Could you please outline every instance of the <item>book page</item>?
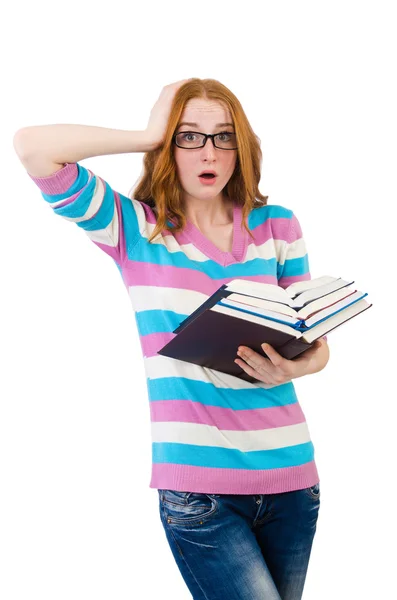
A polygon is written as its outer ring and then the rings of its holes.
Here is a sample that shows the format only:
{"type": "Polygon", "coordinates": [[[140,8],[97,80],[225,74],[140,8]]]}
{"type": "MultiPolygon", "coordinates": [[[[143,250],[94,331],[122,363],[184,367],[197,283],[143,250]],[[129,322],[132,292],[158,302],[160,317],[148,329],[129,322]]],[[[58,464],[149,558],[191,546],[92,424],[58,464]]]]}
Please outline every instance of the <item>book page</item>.
{"type": "Polygon", "coordinates": [[[296,282],[284,289],[292,299],[293,298],[302,292],[308,290],[319,287],[326,284],[331,283],[339,279],[331,276],[321,276],[323,277],[314,278],[310,280],[296,282]]]}
{"type": "Polygon", "coordinates": [[[254,306],[231,300],[228,298],[220,300],[217,304],[223,306],[227,306],[245,311],[249,311],[251,314],[255,314],[287,323],[291,325],[298,323],[300,319],[296,317],[292,317],[279,312],[254,306]]]}
{"type": "Polygon", "coordinates": [[[296,312],[301,319],[309,318],[317,312],[351,295],[356,292],[347,287],[343,287],[320,298],[309,303],[303,308],[296,312]]]}
{"type": "Polygon", "coordinates": [[[247,305],[247,306],[266,309],[296,318],[298,317],[297,313],[294,309],[283,303],[271,300],[266,300],[262,298],[252,297],[251,295],[247,295],[235,293],[231,293],[231,294],[227,296],[227,301],[235,301],[239,303],[247,305]]]}
{"type": "Polygon", "coordinates": [[[276,285],[238,279],[234,279],[226,285],[226,290],[244,294],[264,299],[276,301],[291,306],[292,300],[283,288],[276,285]]]}
{"type": "Polygon", "coordinates": [[[305,320],[306,327],[311,327],[315,325],[315,323],[336,313],[340,311],[344,308],[358,301],[368,295],[360,291],[356,291],[356,292],[337,302],[327,307],[322,310],[316,312],[309,318],[305,320]]]}
{"type": "Polygon", "coordinates": [[[302,339],[309,343],[322,336],[343,323],[371,306],[366,300],[362,299],[351,306],[324,321],[303,334],[302,339]]]}
{"type": "Polygon", "coordinates": [[[298,331],[292,327],[258,316],[235,310],[231,308],[217,304],[208,310],[222,313],[230,316],[248,321],[274,329],[278,330],[298,338],[302,337],[302,332],[298,331]]]}
{"type": "Polygon", "coordinates": [[[301,308],[312,300],[317,299],[330,293],[341,288],[351,285],[352,281],[348,281],[340,278],[332,282],[327,284],[319,287],[316,287],[310,290],[305,291],[296,296],[294,300],[292,300],[292,307],[301,308]]]}

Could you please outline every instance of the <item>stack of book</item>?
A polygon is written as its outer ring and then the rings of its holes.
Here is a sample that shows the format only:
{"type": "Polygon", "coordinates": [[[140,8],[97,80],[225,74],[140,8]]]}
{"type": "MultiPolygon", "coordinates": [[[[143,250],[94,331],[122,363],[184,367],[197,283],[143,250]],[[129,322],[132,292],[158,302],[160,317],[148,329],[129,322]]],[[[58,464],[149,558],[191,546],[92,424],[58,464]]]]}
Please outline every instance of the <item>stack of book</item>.
{"type": "Polygon", "coordinates": [[[329,276],[325,276],[307,281],[297,282],[284,289],[275,285],[238,279],[223,285],[174,330],[176,336],[161,349],[158,354],[196,364],[236,376],[251,382],[257,381],[247,374],[234,362],[238,346],[242,345],[250,348],[261,355],[266,356],[261,346],[265,342],[270,344],[285,358],[292,359],[307,350],[318,339],[372,306],[364,299],[368,294],[348,287],[355,282],[329,276]]]}

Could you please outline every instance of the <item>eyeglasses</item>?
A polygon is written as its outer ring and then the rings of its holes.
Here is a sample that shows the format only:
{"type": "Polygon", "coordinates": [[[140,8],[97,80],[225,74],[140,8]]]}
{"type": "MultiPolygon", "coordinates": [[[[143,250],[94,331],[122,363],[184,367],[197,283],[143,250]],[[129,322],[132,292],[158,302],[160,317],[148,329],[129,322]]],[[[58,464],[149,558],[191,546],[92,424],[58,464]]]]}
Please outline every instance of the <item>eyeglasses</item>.
{"type": "Polygon", "coordinates": [[[186,149],[195,149],[204,147],[207,141],[207,138],[211,138],[214,147],[227,150],[233,150],[237,149],[236,142],[236,134],[229,132],[221,132],[217,134],[207,134],[191,131],[174,134],[173,141],[178,147],[186,149]]]}

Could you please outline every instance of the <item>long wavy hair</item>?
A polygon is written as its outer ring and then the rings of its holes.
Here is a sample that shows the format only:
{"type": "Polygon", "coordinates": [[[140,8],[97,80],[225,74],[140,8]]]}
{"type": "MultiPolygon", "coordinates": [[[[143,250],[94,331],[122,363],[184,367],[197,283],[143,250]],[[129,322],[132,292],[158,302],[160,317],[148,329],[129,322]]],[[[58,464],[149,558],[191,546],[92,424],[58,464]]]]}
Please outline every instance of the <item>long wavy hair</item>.
{"type": "Polygon", "coordinates": [[[216,80],[192,78],[178,89],[174,97],[163,143],[157,149],[144,153],[144,162],[143,173],[135,188],[129,192],[129,196],[150,206],[157,214],[156,225],[149,240],[150,243],[164,228],[175,233],[184,229],[186,222],[186,217],[183,211],[183,189],[178,178],[173,150],[173,138],[185,106],[188,101],[194,98],[200,98],[217,101],[230,110],[235,129],[238,150],[235,170],[223,190],[223,194],[242,207],[243,225],[252,237],[246,221],[251,210],[266,205],[268,197],[261,194],[258,189],[262,159],[260,140],[254,133],[238,99],[228,88],[216,80]],[[167,219],[173,219],[175,225],[167,223],[167,219]]]}

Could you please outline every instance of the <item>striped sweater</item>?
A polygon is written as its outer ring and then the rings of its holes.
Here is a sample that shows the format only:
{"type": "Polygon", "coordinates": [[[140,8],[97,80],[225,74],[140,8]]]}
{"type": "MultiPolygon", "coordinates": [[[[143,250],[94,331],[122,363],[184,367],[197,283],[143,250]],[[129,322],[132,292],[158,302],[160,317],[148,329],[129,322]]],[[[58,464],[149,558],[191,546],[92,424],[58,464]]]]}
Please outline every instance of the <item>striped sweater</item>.
{"type": "Polygon", "coordinates": [[[121,275],[134,311],[143,356],[151,418],[152,457],[151,488],[219,494],[260,494],[284,492],[312,486],[319,481],[310,434],[292,382],[279,385],[267,385],[261,382],[251,383],[221,372],[156,354],[174,335],[174,329],[223,284],[237,278],[279,285],[284,288],[297,281],[310,279],[308,257],[299,222],[291,210],[275,204],[254,208],[247,219],[253,240],[242,225],[242,208],[234,205],[233,247],[231,252],[222,252],[189,221],[183,231],[175,234],[165,230],[150,244],[148,240],[155,226],[156,217],[152,209],[144,203],[118,193],[104,180],[78,163],[69,163],[49,177],[31,177],[55,213],[79,226],[97,246],[113,259],[121,275]]]}

